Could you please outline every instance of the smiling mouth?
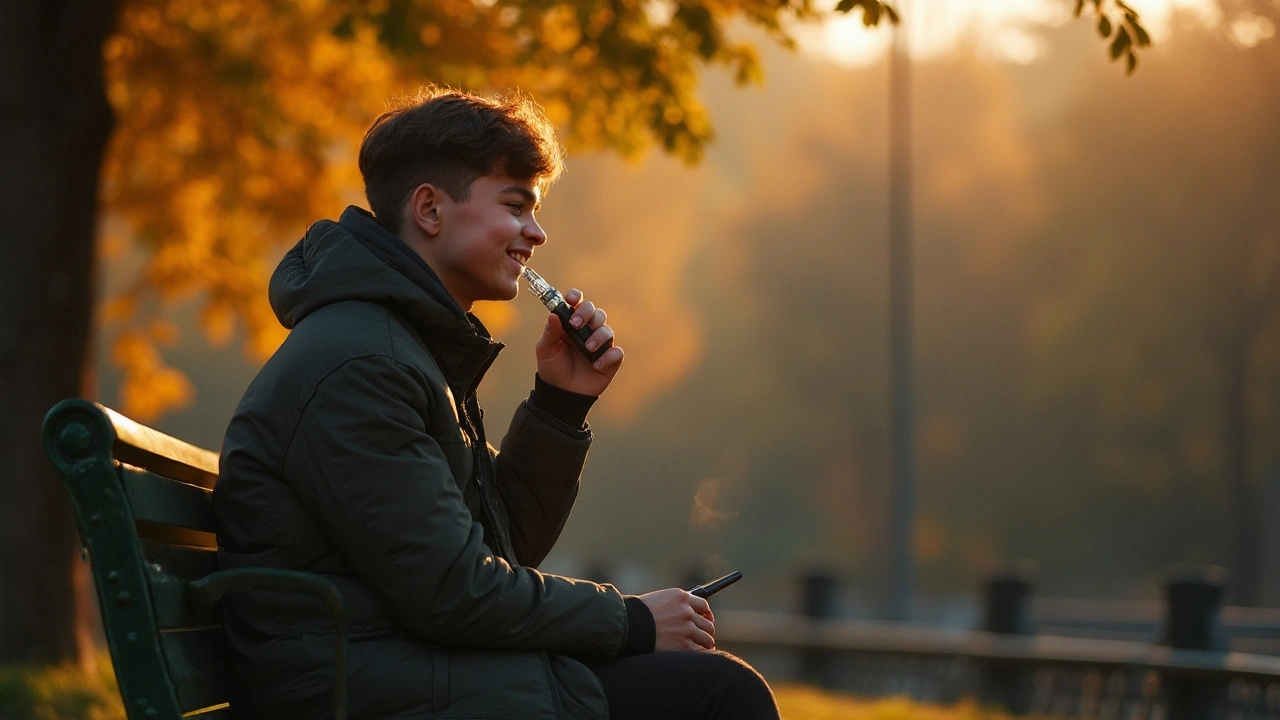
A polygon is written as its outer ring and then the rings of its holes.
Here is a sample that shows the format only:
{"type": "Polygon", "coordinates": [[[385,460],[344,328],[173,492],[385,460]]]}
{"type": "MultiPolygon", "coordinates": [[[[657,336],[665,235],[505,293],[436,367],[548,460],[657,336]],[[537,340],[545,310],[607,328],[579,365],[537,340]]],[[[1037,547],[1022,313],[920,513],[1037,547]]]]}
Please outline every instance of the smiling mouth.
{"type": "Polygon", "coordinates": [[[517,252],[508,252],[506,255],[516,261],[521,267],[525,266],[529,259],[529,257],[525,255],[521,254],[517,252]]]}

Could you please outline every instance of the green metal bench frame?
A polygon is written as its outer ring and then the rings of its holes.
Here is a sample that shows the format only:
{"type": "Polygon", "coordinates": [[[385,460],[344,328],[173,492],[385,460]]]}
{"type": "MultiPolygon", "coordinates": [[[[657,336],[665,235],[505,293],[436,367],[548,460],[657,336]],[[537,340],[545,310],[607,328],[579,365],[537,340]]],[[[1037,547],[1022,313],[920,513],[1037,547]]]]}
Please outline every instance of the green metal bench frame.
{"type": "Polygon", "coordinates": [[[42,445],[71,497],[81,540],[92,569],[102,620],[122,699],[130,720],[176,719],[195,716],[203,720],[230,719],[227,650],[216,610],[217,601],[228,591],[249,589],[293,591],[317,596],[333,614],[336,627],[334,698],[336,720],[346,719],[347,618],[342,598],[333,583],[315,574],[271,569],[239,569],[216,572],[216,544],[211,496],[218,474],[218,456],[137,423],[105,407],[80,399],[62,400],[45,416],[42,445]]]}

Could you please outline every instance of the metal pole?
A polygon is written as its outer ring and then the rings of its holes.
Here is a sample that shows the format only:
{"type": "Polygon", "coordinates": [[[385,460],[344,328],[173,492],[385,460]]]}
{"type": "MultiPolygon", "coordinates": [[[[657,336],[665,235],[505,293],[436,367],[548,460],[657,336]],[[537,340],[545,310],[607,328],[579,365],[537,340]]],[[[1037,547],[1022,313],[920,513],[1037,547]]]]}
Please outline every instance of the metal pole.
{"type": "Polygon", "coordinates": [[[891,521],[890,535],[891,557],[891,596],[887,615],[890,619],[909,620],[914,592],[914,570],[913,535],[915,507],[915,461],[913,372],[911,197],[911,152],[910,62],[907,31],[908,25],[906,0],[898,3],[901,24],[893,26],[889,70],[890,103],[889,108],[889,254],[890,258],[889,303],[891,397],[891,521]]]}

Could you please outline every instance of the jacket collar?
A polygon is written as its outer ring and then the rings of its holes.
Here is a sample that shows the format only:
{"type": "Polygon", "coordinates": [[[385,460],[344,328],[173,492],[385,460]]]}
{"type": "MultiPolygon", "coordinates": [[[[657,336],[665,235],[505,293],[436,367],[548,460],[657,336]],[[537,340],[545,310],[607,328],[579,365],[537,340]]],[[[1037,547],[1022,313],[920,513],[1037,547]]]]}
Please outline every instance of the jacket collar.
{"type": "Polygon", "coordinates": [[[437,308],[427,308],[424,303],[409,303],[401,306],[398,311],[414,325],[450,381],[451,389],[461,397],[471,394],[503,347],[501,343],[493,341],[489,332],[476,316],[462,309],[421,255],[414,251],[400,238],[378,223],[368,211],[350,205],[339,219],[339,226],[346,230],[369,251],[420,289],[438,306],[444,306],[452,320],[441,318],[437,308]]]}
{"type": "Polygon", "coordinates": [[[475,316],[462,310],[423,258],[399,238],[376,222],[368,212],[354,206],[347,208],[338,222],[323,220],[313,224],[301,241],[283,257],[270,282],[270,300],[282,324],[289,329],[319,307],[348,299],[379,303],[397,314],[423,340],[444,373],[454,394],[462,399],[473,391],[503,346],[492,340],[488,331],[475,316]]]}

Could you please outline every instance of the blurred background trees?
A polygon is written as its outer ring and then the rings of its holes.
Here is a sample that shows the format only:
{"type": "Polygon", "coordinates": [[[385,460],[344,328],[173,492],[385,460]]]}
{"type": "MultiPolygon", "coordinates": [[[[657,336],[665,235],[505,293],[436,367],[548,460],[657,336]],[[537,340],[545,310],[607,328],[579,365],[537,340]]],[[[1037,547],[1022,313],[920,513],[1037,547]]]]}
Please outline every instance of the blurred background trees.
{"type": "MultiPolygon", "coordinates": [[[[360,135],[388,98],[428,81],[474,89],[522,87],[539,99],[577,153],[606,148],[637,160],[653,145],[686,163],[702,158],[714,133],[699,92],[700,74],[714,67],[712,88],[722,103],[742,102],[715,88],[761,79],[760,48],[794,45],[793,24],[822,14],[807,2],[498,2],[175,0],[101,2],[6,0],[0,39],[6,73],[0,84],[0,208],[6,218],[0,326],[4,397],[0,442],[6,462],[0,507],[21,509],[0,531],[0,660],[65,658],[77,650],[70,567],[78,561],[69,515],[33,440],[43,412],[60,398],[80,394],[103,398],[143,420],[186,407],[172,430],[214,448],[245,371],[272,351],[283,335],[266,306],[264,286],[276,256],[313,221],[361,199],[353,156],[360,135]],[[250,352],[247,361],[219,350],[233,344],[250,352]],[[101,283],[96,259],[107,258],[112,272],[101,283]],[[182,331],[199,326],[208,347],[182,331]],[[183,432],[195,418],[205,429],[183,432]],[[84,364],[100,353],[110,362],[84,364]],[[750,41],[731,39],[740,27],[750,41]]],[[[641,180],[625,202],[601,186],[593,199],[566,182],[563,238],[597,228],[605,238],[588,266],[561,266],[571,276],[610,277],[628,259],[652,270],[639,284],[619,277],[615,300],[639,347],[661,346],[635,369],[603,424],[630,434],[593,472],[613,474],[621,462],[658,455],[668,520],[625,519],[646,536],[678,516],[679,530],[651,547],[674,557],[680,536],[695,536],[699,554],[721,554],[733,539],[766,570],[835,553],[848,566],[874,562],[876,488],[877,460],[879,380],[874,337],[882,288],[876,265],[862,265],[855,276],[829,258],[876,251],[869,245],[839,250],[806,237],[824,202],[837,223],[852,187],[876,187],[880,160],[784,144],[810,165],[806,194],[774,186],[759,202],[788,198],[765,219],[738,208],[744,252],[693,242],[658,253],[645,242],[661,233],[684,237],[707,218],[673,201],[667,186],[641,180]],[[849,320],[816,313],[800,318],[801,343],[772,342],[741,365],[718,365],[711,349],[741,350],[759,342],[761,325],[798,320],[768,298],[793,296],[796,304],[853,311],[854,333],[824,332],[849,320]],[[782,478],[816,478],[820,498],[789,492],[782,478]],[[759,408],[801,409],[781,433],[759,408]],[[779,529],[781,542],[743,529],[757,520],[779,529]],[[617,202],[645,207],[620,230],[617,202]],[[682,295],[689,284],[711,321],[684,306],[682,295]],[[697,425],[677,396],[712,409],[697,425]],[[657,328],[639,307],[668,314],[657,328]],[[762,228],[794,239],[782,246],[762,228]]],[[[756,118],[775,117],[775,131],[761,142],[795,133],[819,144],[838,141],[792,125],[796,114],[822,115],[814,103],[848,91],[822,84],[815,95],[789,96],[788,107],[750,109],[756,118]]],[[[688,197],[717,203],[738,191],[757,158],[724,158],[711,169],[717,187],[690,187],[688,197]]],[[[876,104],[863,96],[854,116],[824,120],[864,138],[883,129],[876,104]]],[[[956,522],[938,515],[925,525],[935,547],[950,548],[956,522]]],[[[893,12],[867,0],[841,5],[873,25],[893,12]]],[[[807,67],[790,82],[850,83],[850,76],[807,67]]],[[[594,510],[644,486],[618,483],[586,502],[594,510]]],[[[488,308],[495,325],[520,336],[519,311],[488,308]]],[[[976,468],[986,448],[969,446],[962,431],[950,446],[976,468]]],[[[587,511],[578,538],[595,537],[608,514],[587,511]]],[[[882,202],[865,192],[855,201],[865,218],[878,217],[882,202]]],[[[524,380],[498,379],[495,397],[506,403],[524,380]]],[[[1121,20],[1122,5],[1089,2],[1093,11],[1121,20]]],[[[980,89],[1007,93],[987,69],[980,89]]]]}
{"type": "Polygon", "coordinates": [[[0,660],[65,657],[77,644],[69,622],[73,537],[60,488],[51,483],[30,431],[57,398],[83,394],[83,369],[91,339],[96,249],[110,257],[131,243],[143,249],[135,281],[108,297],[101,320],[125,323],[110,338],[124,409],[145,420],[190,402],[194,389],[185,375],[165,363],[158,347],[178,342],[182,329],[148,312],[155,304],[200,295],[199,323],[215,346],[227,344],[240,326],[253,357],[265,358],[283,336],[265,304],[264,283],[273,246],[359,193],[352,149],[387,97],[428,81],[472,89],[520,87],[540,98],[575,149],[607,147],[635,156],[654,143],[691,162],[697,159],[712,130],[694,91],[700,66],[727,66],[741,83],[759,76],[755,49],[727,38],[726,25],[741,21],[786,44],[785,23],[814,15],[808,1],[718,3],[564,2],[362,0],[268,3],[257,0],[125,0],[110,2],[6,0],[1,35],[5,71],[0,114],[0,210],[7,219],[2,336],[6,406],[0,442],[9,470],[0,486],[0,506],[25,509],[21,522],[7,523],[0,537],[0,660]],[[109,211],[96,241],[99,200],[109,211]]]}

